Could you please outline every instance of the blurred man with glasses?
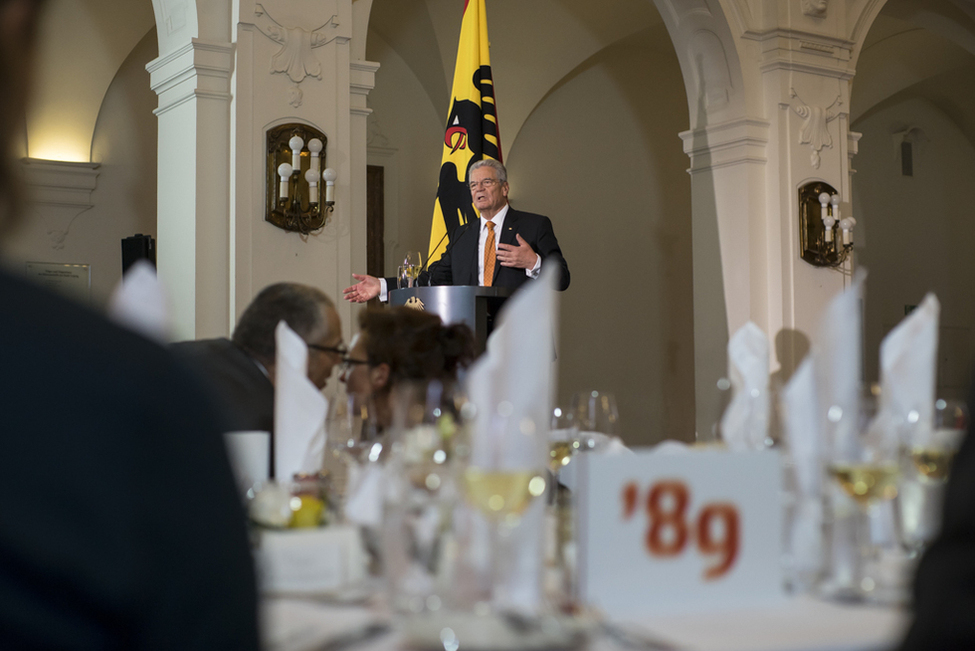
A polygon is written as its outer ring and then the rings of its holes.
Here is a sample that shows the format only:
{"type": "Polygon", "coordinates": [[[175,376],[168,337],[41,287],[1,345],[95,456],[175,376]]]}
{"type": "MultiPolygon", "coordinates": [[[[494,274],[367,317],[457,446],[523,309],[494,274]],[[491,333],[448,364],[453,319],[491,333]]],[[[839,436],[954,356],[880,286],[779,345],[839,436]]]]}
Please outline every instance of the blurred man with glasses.
{"type": "Polygon", "coordinates": [[[275,328],[282,319],[308,344],[308,378],[318,389],[324,388],[335,367],[348,351],[342,342],[342,329],[338,315],[330,298],[314,287],[293,283],[279,283],[267,287],[258,294],[241,316],[231,339],[221,338],[174,343],[172,349],[200,374],[226,412],[231,430],[256,430],[273,432],[275,363],[276,357],[275,328]]]}

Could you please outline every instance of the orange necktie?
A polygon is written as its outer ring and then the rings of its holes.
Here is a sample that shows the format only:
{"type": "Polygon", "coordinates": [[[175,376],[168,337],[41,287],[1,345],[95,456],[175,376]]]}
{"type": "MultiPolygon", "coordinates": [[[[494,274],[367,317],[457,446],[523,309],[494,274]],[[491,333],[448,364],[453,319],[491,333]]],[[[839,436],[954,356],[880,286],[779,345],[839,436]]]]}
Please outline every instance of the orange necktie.
{"type": "Polygon", "coordinates": [[[495,224],[491,221],[487,221],[488,235],[485,243],[484,262],[484,286],[492,286],[493,282],[496,260],[496,247],[494,231],[495,224]]]}

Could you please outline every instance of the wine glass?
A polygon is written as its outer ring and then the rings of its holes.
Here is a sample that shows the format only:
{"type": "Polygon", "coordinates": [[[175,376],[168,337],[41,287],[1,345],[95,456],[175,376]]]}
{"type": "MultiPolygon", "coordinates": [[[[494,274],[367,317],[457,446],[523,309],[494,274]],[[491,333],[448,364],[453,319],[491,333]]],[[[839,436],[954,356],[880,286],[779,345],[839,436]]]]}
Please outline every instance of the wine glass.
{"type": "Polygon", "coordinates": [[[557,483],[560,470],[570,462],[573,455],[577,453],[581,446],[579,439],[579,427],[572,410],[556,407],[553,411],[552,423],[549,432],[549,466],[557,483]]]}
{"type": "MultiPolygon", "coordinates": [[[[571,555],[567,553],[567,547],[574,539],[573,513],[572,508],[573,499],[572,490],[575,486],[575,476],[563,477],[563,470],[582,447],[579,437],[578,425],[572,409],[557,407],[553,410],[553,414],[549,436],[549,466],[553,479],[549,494],[549,504],[555,515],[555,540],[554,557],[550,559],[557,578],[557,592],[553,596],[555,601],[568,605],[572,604],[576,595],[575,569],[570,561],[571,555]],[[564,478],[567,485],[562,484],[564,478]]],[[[552,580],[546,582],[552,585],[552,580]]]]}
{"type": "Polygon", "coordinates": [[[834,559],[833,576],[824,586],[824,591],[831,596],[845,600],[885,601],[888,596],[872,574],[870,566],[879,558],[880,548],[871,540],[871,516],[897,497],[900,471],[899,458],[899,441],[897,428],[878,411],[879,387],[873,385],[861,396],[857,407],[847,407],[849,414],[837,405],[831,406],[827,413],[827,429],[831,447],[826,468],[833,490],[834,559]]]}
{"type": "Polygon", "coordinates": [[[456,549],[454,516],[457,494],[455,479],[458,460],[465,458],[466,430],[470,404],[454,385],[431,381],[400,381],[393,388],[390,398],[392,413],[388,458],[384,474],[386,483],[382,529],[383,560],[391,604],[395,611],[416,615],[453,603],[452,551],[456,549]]]}
{"type": "Polygon", "coordinates": [[[326,442],[322,473],[328,478],[330,493],[337,508],[343,503],[347,493],[350,466],[363,460],[366,453],[376,458],[383,445],[379,439],[375,411],[371,397],[339,390],[335,396],[329,401],[326,419],[326,442]]]}
{"type": "Polygon", "coordinates": [[[939,399],[934,403],[933,422],[929,423],[918,422],[906,430],[901,464],[903,476],[897,502],[898,532],[901,542],[912,558],[917,558],[939,531],[941,511],[946,482],[950,473],[953,460],[967,431],[968,413],[966,405],[962,401],[939,399]]]}
{"type": "Polygon", "coordinates": [[[466,500],[486,521],[490,536],[490,595],[486,598],[492,612],[498,613],[504,611],[505,589],[511,582],[513,560],[521,549],[511,543],[523,532],[516,533],[522,518],[527,516],[531,505],[546,492],[549,451],[546,433],[548,423],[537,424],[532,418],[523,413],[517,413],[511,402],[501,401],[492,411],[478,414],[477,424],[471,434],[469,458],[461,477],[461,484],[466,500]]]}
{"type": "Polygon", "coordinates": [[[611,438],[619,434],[619,414],[613,394],[596,390],[588,390],[574,394],[570,409],[577,424],[581,451],[597,450],[606,446],[611,438]]]}
{"type": "Polygon", "coordinates": [[[414,250],[412,251],[407,251],[404,255],[402,266],[404,275],[409,279],[409,284],[404,286],[412,287],[419,275],[421,269],[423,265],[421,252],[414,250]]]}

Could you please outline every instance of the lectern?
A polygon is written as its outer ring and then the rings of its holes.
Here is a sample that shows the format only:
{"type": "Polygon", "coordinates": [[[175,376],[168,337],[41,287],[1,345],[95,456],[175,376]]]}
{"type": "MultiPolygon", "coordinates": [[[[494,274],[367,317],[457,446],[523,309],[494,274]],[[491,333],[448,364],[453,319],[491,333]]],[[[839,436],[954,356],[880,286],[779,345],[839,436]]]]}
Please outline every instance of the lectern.
{"type": "Polygon", "coordinates": [[[398,289],[389,292],[389,304],[393,306],[405,306],[439,315],[445,324],[464,323],[473,330],[479,354],[485,350],[486,341],[493,328],[494,318],[505,301],[513,292],[512,288],[502,287],[460,286],[430,286],[398,289]]]}

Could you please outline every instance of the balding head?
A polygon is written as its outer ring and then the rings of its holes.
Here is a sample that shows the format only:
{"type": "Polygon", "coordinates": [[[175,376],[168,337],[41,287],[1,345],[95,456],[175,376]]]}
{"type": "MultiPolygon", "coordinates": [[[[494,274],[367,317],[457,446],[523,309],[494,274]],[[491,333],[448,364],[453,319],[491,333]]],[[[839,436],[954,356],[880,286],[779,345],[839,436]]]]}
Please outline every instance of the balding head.
{"type": "MultiPolygon", "coordinates": [[[[254,299],[241,316],[232,338],[235,344],[266,365],[273,365],[275,358],[275,329],[279,321],[284,320],[306,343],[313,344],[333,338],[338,320],[333,303],[329,297],[316,288],[295,283],[278,283],[264,288],[254,299]]],[[[341,340],[340,325],[337,339],[341,340]]]]}

